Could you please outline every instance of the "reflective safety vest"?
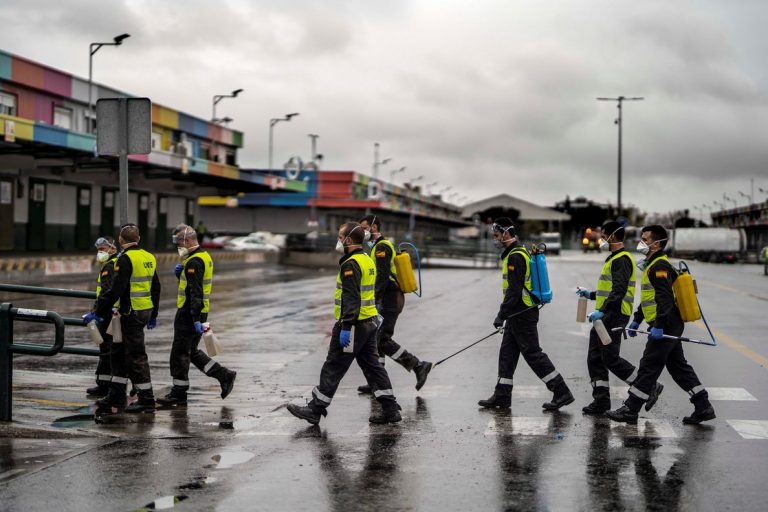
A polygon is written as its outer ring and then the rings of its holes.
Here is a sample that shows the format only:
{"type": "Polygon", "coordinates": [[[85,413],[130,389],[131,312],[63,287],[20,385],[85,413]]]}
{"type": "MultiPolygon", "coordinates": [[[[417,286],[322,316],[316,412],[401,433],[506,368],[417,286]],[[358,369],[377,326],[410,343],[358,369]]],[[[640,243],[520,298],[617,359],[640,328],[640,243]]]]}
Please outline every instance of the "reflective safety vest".
{"type": "Polygon", "coordinates": [[[391,251],[390,262],[390,281],[397,282],[397,272],[395,264],[395,256],[397,255],[397,251],[391,241],[384,239],[379,239],[374,245],[372,249],[372,257],[374,260],[379,256],[375,253],[377,252],[377,247],[379,244],[387,246],[391,251]]]}
{"type": "Polygon", "coordinates": [[[136,311],[140,311],[153,309],[153,304],[151,296],[151,290],[152,282],[156,269],[156,259],[152,254],[142,249],[132,249],[123,253],[130,259],[133,268],[130,280],[130,290],[131,308],[136,311]]]}
{"type": "MultiPolygon", "coordinates": [[[[96,294],[97,300],[101,293],[102,288],[101,285],[101,280],[103,273],[107,271],[105,270],[108,265],[113,265],[117,259],[118,253],[113,254],[101,267],[98,273],[97,280],[96,290],[96,294]]],[[[114,307],[119,308],[119,300],[117,300],[113,306],[114,307]]]]}
{"type": "Polygon", "coordinates": [[[634,302],[634,296],[636,280],[636,269],[634,260],[629,252],[625,250],[621,250],[604,264],[598,281],[596,293],[596,309],[600,310],[610,294],[612,290],[612,279],[611,268],[614,261],[621,257],[625,257],[629,258],[631,264],[632,270],[626,293],[621,304],[621,311],[622,315],[629,316],[632,314],[634,302]]]}
{"type": "Polygon", "coordinates": [[[186,301],[186,292],[187,284],[186,269],[188,264],[192,259],[197,258],[201,260],[204,264],[203,289],[203,307],[200,313],[208,313],[211,292],[212,288],[213,268],[213,263],[209,254],[205,251],[199,251],[185,259],[182,263],[183,269],[179,279],[179,285],[177,295],[177,308],[181,309],[184,305],[186,301]]]}
{"type": "Polygon", "coordinates": [[[658,261],[665,261],[669,264],[669,259],[665,254],[656,259],[649,265],[644,270],[641,277],[641,307],[645,320],[649,325],[656,319],[657,313],[657,304],[655,300],[655,290],[648,277],[650,271],[658,261]]]}
{"type": "Polygon", "coordinates": [[[525,305],[529,307],[533,307],[534,303],[530,293],[532,289],[532,283],[530,269],[530,255],[524,247],[518,246],[509,252],[503,261],[502,272],[503,287],[502,294],[502,300],[506,297],[506,293],[509,286],[508,276],[509,268],[509,259],[514,254],[520,254],[525,259],[526,269],[524,287],[522,291],[522,300],[525,305]]]}
{"type": "MultiPolygon", "coordinates": [[[[377,316],[377,311],[375,305],[375,294],[376,268],[370,257],[363,253],[355,253],[350,258],[357,262],[361,270],[360,297],[361,301],[360,310],[357,320],[363,320],[377,316]]],[[[336,321],[341,319],[342,294],[343,289],[342,280],[342,271],[337,275],[334,308],[334,313],[336,321]]]]}

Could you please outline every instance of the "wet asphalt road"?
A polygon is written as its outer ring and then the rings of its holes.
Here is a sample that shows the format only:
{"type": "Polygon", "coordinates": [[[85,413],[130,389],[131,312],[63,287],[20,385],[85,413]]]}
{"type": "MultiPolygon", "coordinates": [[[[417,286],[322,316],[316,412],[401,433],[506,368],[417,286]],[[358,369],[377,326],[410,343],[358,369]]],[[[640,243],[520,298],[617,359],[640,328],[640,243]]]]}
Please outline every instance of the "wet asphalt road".
{"type": "MultiPolygon", "coordinates": [[[[579,409],[591,400],[586,367],[586,326],[575,323],[575,285],[593,288],[603,257],[571,253],[549,260],[556,301],[541,312],[540,335],[543,346],[576,395],[576,402],[555,415],[541,412],[549,393],[522,361],[518,368],[511,412],[479,411],[475,403],[493,392],[499,337],[495,336],[435,369],[420,393],[413,388],[415,378],[390,360],[387,365],[405,420],[394,426],[369,426],[367,419],[375,403],[355,392],[363,376],[354,364],[318,428],[289,416],[284,403],[303,403],[316,383],[327,346],[332,322],[333,273],[270,266],[217,273],[211,321],[228,351],[218,360],[239,372],[234,393],[224,402],[218,396],[218,384],[193,370],[189,408],[136,416],[117,415],[103,425],[94,425],[83,389],[91,384],[94,360],[76,356],[18,357],[15,366],[15,420],[45,426],[57,433],[78,434],[71,439],[0,439],[0,510],[134,510],[154,502],[155,509],[173,505],[186,510],[764,510],[768,492],[764,484],[768,461],[768,315],[768,279],[757,266],[692,265],[706,316],[718,333],[720,347],[685,346],[686,354],[711,394],[718,419],[700,427],[683,426],[681,420],[693,407],[664,371],[665,392],[651,413],[642,413],[638,427],[614,425],[605,418],[583,417],[579,409]]],[[[423,359],[435,361],[489,333],[501,293],[499,271],[474,269],[437,269],[424,272],[424,297],[409,296],[394,339],[423,359]]],[[[172,279],[167,279],[159,327],[147,336],[156,394],[170,387],[167,362],[173,313],[172,279]]],[[[84,311],[83,301],[13,298],[17,306],[50,308],[70,314],[84,311]]],[[[644,341],[625,341],[623,355],[637,363],[644,341]]],[[[46,331],[35,325],[17,340],[45,339],[46,331]]],[[[616,407],[626,388],[612,379],[616,407]]],[[[703,328],[688,324],[687,335],[703,338],[703,328]]],[[[85,330],[71,333],[88,346],[85,330]]]]}

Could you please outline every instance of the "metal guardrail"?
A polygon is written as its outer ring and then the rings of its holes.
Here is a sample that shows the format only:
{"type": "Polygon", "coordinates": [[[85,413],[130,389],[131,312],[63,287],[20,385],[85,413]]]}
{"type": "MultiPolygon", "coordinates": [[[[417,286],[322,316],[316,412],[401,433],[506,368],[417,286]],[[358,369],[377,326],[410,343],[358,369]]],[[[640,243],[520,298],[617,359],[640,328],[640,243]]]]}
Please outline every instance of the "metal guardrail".
{"type": "MultiPolygon", "coordinates": [[[[73,347],[65,347],[65,335],[66,325],[84,327],[82,319],[74,318],[66,318],[53,311],[19,308],[10,303],[1,303],[0,308],[0,366],[3,370],[0,376],[0,421],[12,421],[12,384],[13,354],[35,355],[48,357],[63,353],[93,356],[99,356],[99,350],[73,347]],[[14,343],[14,322],[48,323],[54,325],[54,342],[50,345],[34,343],[14,343]]],[[[95,292],[4,284],[0,284],[0,291],[18,293],[90,299],[95,299],[95,292]]]]}

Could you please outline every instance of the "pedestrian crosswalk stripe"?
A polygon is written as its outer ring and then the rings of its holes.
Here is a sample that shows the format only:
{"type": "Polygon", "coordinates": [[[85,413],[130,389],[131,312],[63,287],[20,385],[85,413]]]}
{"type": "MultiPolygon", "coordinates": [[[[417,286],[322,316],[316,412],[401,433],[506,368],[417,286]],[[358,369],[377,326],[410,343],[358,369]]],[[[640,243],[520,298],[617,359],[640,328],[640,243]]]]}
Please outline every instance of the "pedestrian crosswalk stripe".
{"type": "Polygon", "coordinates": [[[726,420],[729,425],[744,439],[759,440],[768,440],[768,420],[726,420]]]}
{"type": "Polygon", "coordinates": [[[623,437],[658,438],[676,438],[677,434],[669,422],[665,420],[639,418],[637,425],[632,425],[614,422],[611,422],[612,433],[621,435],[623,437]]]}
{"type": "MultiPolygon", "coordinates": [[[[704,386],[709,395],[709,399],[715,401],[757,401],[757,398],[743,388],[733,387],[712,387],[704,386]]],[[[610,392],[612,398],[617,399],[623,399],[627,398],[628,386],[612,386],[610,392]]]]}
{"type": "Polygon", "coordinates": [[[484,434],[485,436],[502,435],[541,436],[553,434],[550,430],[554,416],[544,417],[527,417],[513,416],[508,418],[500,419],[495,418],[490,420],[484,434]]]}
{"type": "Polygon", "coordinates": [[[255,422],[251,428],[247,424],[245,425],[241,422],[236,422],[235,426],[238,436],[290,436],[294,434],[296,430],[297,420],[292,415],[284,416],[285,410],[279,415],[267,416],[255,422]]]}

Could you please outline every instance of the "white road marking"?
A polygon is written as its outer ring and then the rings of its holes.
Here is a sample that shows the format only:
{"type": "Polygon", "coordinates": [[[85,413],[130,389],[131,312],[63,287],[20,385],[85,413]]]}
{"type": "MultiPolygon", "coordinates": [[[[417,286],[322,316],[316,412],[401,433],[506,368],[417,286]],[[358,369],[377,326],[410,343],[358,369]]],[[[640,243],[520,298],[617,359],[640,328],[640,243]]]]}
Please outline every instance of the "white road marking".
{"type": "MultiPolygon", "coordinates": [[[[733,387],[710,387],[704,386],[708,392],[710,400],[717,401],[757,401],[757,398],[743,388],[733,387]]],[[[627,398],[628,386],[612,386],[610,390],[611,397],[617,399],[623,399],[627,398]]],[[[661,396],[660,400],[664,400],[664,395],[670,391],[683,393],[674,383],[670,383],[672,390],[665,385],[665,389],[661,396]]]]}
{"type": "Polygon", "coordinates": [[[503,419],[490,419],[484,435],[488,436],[499,435],[543,436],[553,435],[552,429],[552,425],[553,416],[529,417],[513,417],[503,419]]]}
{"type": "Polygon", "coordinates": [[[744,439],[761,440],[768,440],[768,420],[726,420],[729,425],[744,439]]]}

